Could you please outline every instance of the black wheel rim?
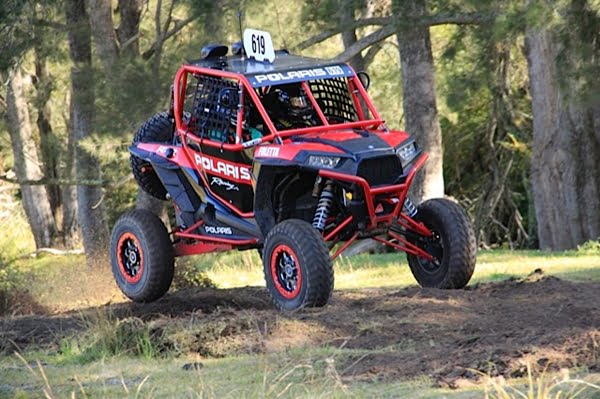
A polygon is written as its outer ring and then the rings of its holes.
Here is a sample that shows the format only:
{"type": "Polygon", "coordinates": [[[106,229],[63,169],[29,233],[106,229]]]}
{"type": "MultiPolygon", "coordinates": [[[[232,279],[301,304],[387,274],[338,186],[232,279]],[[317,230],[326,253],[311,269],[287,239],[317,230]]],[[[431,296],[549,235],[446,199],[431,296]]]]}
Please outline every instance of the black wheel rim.
{"type": "Polygon", "coordinates": [[[421,237],[417,245],[422,249],[433,257],[431,261],[418,256],[417,258],[420,265],[425,272],[430,273],[434,273],[438,271],[442,265],[443,261],[444,251],[443,241],[437,231],[432,231],[432,236],[428,237],[421,237]]]}

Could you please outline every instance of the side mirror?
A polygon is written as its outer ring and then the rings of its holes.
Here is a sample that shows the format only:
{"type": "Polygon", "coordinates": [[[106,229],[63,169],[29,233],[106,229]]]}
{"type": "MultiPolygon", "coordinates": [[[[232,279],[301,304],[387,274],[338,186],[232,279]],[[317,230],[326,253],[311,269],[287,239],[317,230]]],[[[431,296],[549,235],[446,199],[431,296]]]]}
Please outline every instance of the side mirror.
{"type": "Polygon", "coordinates": [[[224,88],[219,92],[219,96],[218,105],[226,109],[232,110],[237,109],[239,102],[239,94],[237,88],[224,88]]]}
{"type": "Polygon", "coordinates": [[[370,76],[364,71],[359,71],[358,73],[357,71],[357,76],[365,89],[366,90],[369,88],[370,84],[370,76]]]}

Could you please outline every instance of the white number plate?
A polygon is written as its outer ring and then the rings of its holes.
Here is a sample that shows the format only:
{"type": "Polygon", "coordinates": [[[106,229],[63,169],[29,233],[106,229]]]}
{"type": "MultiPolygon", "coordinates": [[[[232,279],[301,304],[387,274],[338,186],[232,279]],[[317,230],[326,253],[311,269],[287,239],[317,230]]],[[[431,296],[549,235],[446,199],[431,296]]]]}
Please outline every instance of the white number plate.
{"type": "Polygon", "coordinates": [[[244,48],[246,53],[249,58],[254,58],[258,61],[267,61],[272,63],[275,58],[275,52],[269,32],[261,31],[253,29],[246,29],[244,32],[244,48]]]}

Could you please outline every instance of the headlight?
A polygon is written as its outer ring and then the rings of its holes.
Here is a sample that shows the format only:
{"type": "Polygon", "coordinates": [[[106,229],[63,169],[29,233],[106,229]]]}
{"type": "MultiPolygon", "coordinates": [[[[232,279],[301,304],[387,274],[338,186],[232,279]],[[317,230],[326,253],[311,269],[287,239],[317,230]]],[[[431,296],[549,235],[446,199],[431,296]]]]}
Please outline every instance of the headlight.
{"type": "Polygon", "coordinates": [[[419,152],[419,148],[414,141],[411,142],[400,147],[396,149],[396,153],[401,160],[403,168],[408,164],[413,161],[419,152]]]}
{"type": "Polygon", "coordinates": [[[312,167],[319,168],[329,168],[331,169],[336,167],[340,160],[340,157],[320,156],[311,155],[308,159],[308,165],[312,167]]]}

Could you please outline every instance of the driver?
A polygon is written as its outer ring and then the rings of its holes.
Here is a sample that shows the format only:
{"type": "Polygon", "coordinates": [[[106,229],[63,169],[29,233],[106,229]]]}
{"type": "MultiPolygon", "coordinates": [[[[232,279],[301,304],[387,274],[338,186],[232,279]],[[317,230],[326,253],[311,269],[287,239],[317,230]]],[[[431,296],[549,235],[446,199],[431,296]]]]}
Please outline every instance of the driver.
{"type": "Polygon", "coordinates": [[[273,86],[269,87],[263,101],[265,107],[277,129],[282,130],[315,126],[316,122],[313,106],[301,85],[297,84],[286,84],[288,85],[273,86]]]}

